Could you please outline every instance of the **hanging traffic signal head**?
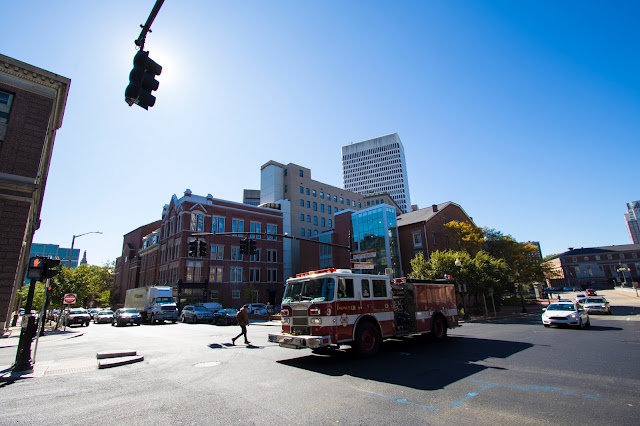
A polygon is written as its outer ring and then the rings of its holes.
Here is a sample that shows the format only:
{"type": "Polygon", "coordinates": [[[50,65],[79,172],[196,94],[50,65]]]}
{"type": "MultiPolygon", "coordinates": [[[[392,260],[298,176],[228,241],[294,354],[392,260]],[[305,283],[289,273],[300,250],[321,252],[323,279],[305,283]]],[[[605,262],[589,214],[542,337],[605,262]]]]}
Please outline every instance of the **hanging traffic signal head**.
{"type": "Polygon", "coordinates": [[[157,90],[159,86],[159,82],[155,78],[156,75],[160,75],[163,68],[149,57],[149,52],[141,50],[136,53],[133,62],[134,66],[129,77],[130,82],[125,91],[125,100],[131,107],[134,103],[145,109],[154,106],[156,98],[151,92],[157,90]]]}
{"type": "Polygon", "coordinates": [[[196,240],[194,240],[189,242],[189,246],[188,253],[189,257],[197,257],[198,255],[198,241],[196,240]]]}
{"type": "Polygon", "coordinates": [[[240,240],[240,255],[245,255],[249,254],[249,240],[246,238],[244,238],[240,240]]]}
{"type": "Polygon", "coordinates": [[[51,296],[53,292],[53,284],[50,280],[49,282],[45,287],[45,296],[51,296]]]}
{"type": "Polygon", "coordinates": [[[256,244],[256,240],[252,239],[250,240],[249,241],[249,254],[251,255],[255,255],[257,252],[256,244]]]}
{"type": "Polygon", "coordinates": [[[199,246],[199,256],[202,257],[206,257],[207,255],[207,245],[206,241],[200,241],[199,246]]]}
{"type": "Polygon", "coordinates": [[[42,273],[42,279],[53,278],[61,272],[59,268],[61,261],[58,259],[52,259],[46,258],[48,259],[44,259],[44,267],[42,273]]]}

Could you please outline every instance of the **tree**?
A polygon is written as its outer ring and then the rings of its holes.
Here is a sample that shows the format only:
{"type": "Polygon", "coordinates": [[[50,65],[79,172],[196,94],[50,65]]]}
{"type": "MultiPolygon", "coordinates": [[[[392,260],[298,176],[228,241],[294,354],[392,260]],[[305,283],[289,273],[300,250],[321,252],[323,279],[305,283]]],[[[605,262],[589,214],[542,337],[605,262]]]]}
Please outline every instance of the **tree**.
{"type": "Polygon", "coordinates": [[[452,236],[459,251],[465,251],[474,256],[479,251],[483,249],[484,241],[484,234],[483,229],[467,222],[451,221],[444,225],[444,226],[452,236]]]}
{"type": "Polygon", "coordinates": [[[112,267],[108,264],[101,267],[94,265],[81,265],[74,269],[63,267],[60,274],[53,278],[54,282],[53,293],[51,299],[53,306],[60,306],[62,303],[62,297],[68,293],[73,293],[77,295],[76,302],[76,306],[87,306],[89,301],[94,301],[101,305],[109,304],[110,300],[110,294],[114,281],[114,277],[112,267]]]}

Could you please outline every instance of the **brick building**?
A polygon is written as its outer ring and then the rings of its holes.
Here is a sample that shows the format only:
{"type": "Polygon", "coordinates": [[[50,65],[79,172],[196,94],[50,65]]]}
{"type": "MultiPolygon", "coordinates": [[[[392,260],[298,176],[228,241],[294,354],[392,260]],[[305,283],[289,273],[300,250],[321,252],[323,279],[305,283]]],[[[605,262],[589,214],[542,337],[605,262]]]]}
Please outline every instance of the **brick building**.
{"type": "Polygon", "coordinates": [[[474,225],[473,221],[459,205],[451,202],[447,202],[400,215],[397,220],[402,267],[404,274],[408,276],[411,272],[410,261],[419,253],[423,253],[425,259],[429,259],[432,253],[439,250],[456,249],[455,242],[444,225],[450,221],[466,222],[474,225]]]}
{"type": "Polygon", "coordinates": [[[124,235],[123,240],[123,244],[122,255],[116,259],[114,273],[114,287],[112,296],[112,300],[117,302],[115,308],[124,306],[126,290],[139,287],[146,284],[140,277],[141,267],[140,251],[142,251],[144,238],[146,236],[161,226],[163,221],[159,220],[142,226],[124,235]]]}
{"type": "Polygon", "coordinates": [[[39,228],[42,204],[56,132],[61,127],[70,83],[69,79],[0,54],[0,249],[0,329],[4,332],[10,324],[12,312],[17,308],[15,297],[17,289],[23,284],[34,232],[39,228]]]}
{"type": "Polygon", "coordinates": [[[548,260],[548,264],[557,272],[558,278],[547,281],[550,287],[594,288],[598,289],[605,288],[612,288],[616,286],[626,286],[631,287],[633,282],[640,282],[640,244],[629,244],[627,245],[619,245],[583,248],[576,249],[572,248],[548,260]]]}
{"type": "MultiPolygon", "coordinates": [[[[135,286],[164,285],[172,286],[179,307],[192,303],[217,302],[226,307],[237,306],[252,302],[279,304],[282,297],[285,279],[282,267],[282,238],[276,236],[282,233],[282,212],[274,208],[260,207],[212,198],[210,194],[205,197],[193,194],[187,189],[182,197],[173,196],[169,204],[164,206],[161,221],[145,227],[146,233],[141,233],[133,244],[134,252],[126,238],[123,247],[123,259],[129,253],[137,253],[133,264],[128,265],[130,272],[134,267],[140,271],[135,286]],[[240,239],[250,237],[256,241],[257,255],[240,255],[240,239]],[[207,248],[203,251],[198,250],[197,256],[190,257],[188,251],[189,243],[196,240],[207,248]],[[209,235],[193,235],[204,232],[209,235]]],[[[120,294],[120,301],[124,304],[124,294],[120,294]]]]}

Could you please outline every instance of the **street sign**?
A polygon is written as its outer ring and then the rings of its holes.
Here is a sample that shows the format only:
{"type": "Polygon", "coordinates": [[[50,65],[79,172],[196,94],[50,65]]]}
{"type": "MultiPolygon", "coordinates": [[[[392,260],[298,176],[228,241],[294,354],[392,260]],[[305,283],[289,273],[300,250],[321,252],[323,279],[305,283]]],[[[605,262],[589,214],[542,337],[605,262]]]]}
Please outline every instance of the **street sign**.
{"type": "Polygon", "coordinates": [[[377,250],[366,250],[368,251],[357,252],[352,254],[352,260],[355,261],[359,261],[370,258],[374,258],[377,256],[376,251],[377,250]]]}
{"type": "Polygon", "coordinates": [[[353,269],[364,269],[368,270],[370,269],[374,269],[374,265],[373,263],[365,262],[353,262],[353,269]]]}
{"type": "Polygon", "coordinates": [[[76,302],[76,294],[74,294],[68,293],[70,294],[65,294],[63,298],[63,303],[66,304],[75,304],[76,302]]]}

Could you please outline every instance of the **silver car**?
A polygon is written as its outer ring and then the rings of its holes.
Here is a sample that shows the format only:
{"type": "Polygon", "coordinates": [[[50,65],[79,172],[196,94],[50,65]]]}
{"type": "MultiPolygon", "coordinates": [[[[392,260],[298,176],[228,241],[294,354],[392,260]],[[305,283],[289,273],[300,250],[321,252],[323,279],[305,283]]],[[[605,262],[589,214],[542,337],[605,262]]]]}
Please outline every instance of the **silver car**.
{"type": "Polygon", "coordinates": [[[555,303],[552,303],[545,308],[543,308],[542,318],[542,322],[545,327],[549,327],[552,325],[562,325],[575,326],[582,329],[590,326],[590,320],[587,311],[578,303],[567,301],[560,301],[555,303]]]}
{"type": "Polygon", "coordinates": [[[611,310],[609,302],[602,296],[596,297],[588,297],[583,301],[585,311],[589,313],[598,313],[611,314],[611,310]]]}

